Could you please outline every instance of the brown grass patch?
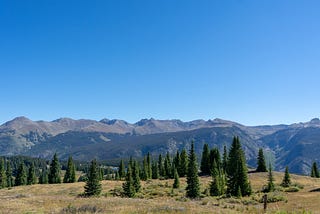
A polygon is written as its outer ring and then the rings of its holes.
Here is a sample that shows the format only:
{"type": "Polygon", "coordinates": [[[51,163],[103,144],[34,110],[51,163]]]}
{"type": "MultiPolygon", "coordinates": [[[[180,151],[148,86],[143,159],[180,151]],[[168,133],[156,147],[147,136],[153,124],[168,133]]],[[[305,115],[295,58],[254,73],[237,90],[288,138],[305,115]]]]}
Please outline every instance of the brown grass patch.
{"type": "MultiPolygon", "coordinates": [[[[116,195],[121,189],[122,181],[102,181],[103,192],[101,197],[93,198],[82,198],[78,196],[83,190],[84,183],[45,185],[38,185],[18,187],[0,190],[0,213],[60,213],[64,214],[71,213],[262,213],[263,206],[258,201],[263,193],[257,193],[252,196],[240,199],[232,198],[222,198],[208,197],[203,194],[201,199],[197,200],[192,200],[185,198],[186,178],[180,180],[181,187],[178,189],[172,189],[173,180],[153,180],[146,182],[142,182],[142,191],[134,199],[122,198],[116,195]]],[[[286,201],[282,201],[268,204],[268,213],[274,213],[284,210],[290,213],[301,213],[304,211],[310,211],[313,213],[320,213],[320,192],[309,192],[320,187],[320,179],[303,176],[291,175],[292,181],[305,187],[298,192],[281,192],[286,197],[286,201]]],[[[261,190],[262,186],[267,183],[267,173],[253,173],[249,175],[254,192],[261,190]]],[[[201,177],[201,192],[205,192],[211,181],[211,177],[201,177]]],[[[276,185],[281,182],[283,174],[274,172],[274,176],[276,185]]]]}

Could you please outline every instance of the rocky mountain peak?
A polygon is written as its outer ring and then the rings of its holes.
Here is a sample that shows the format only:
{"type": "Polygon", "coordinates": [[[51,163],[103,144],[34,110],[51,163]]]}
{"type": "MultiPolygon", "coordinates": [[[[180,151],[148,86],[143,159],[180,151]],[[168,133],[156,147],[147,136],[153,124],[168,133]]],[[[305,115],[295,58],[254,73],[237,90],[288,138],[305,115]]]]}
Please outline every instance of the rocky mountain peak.
{"type": "Polygon", "coordinates": [[[310,123],[316,124],[320,124],[320,119],[318,118],[314,118],[312,119],[311,119],[310,123]]]}
{"type": "Polygon", "coordinates": [[[138,126],[143,126],[155,120],[152,118],[150,119],[142,119],[134,124],[138,126]]]}
{"type": "Polygon", "coordinates": [[[17,117],[12,120],[5,123],[2,125],[5,126],[15,128],[17,126],[21,126],[30,124],[34,123],[33,121],[26,117],[22,116],[18,117],[17,117]]]}

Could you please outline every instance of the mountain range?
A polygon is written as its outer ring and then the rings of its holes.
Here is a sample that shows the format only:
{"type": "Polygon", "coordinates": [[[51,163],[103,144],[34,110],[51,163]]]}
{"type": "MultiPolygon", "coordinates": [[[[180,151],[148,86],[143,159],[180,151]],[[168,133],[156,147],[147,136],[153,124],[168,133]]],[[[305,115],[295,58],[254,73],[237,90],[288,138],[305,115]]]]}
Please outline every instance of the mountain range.
{"type": "Polygon", "coordinates": [[[25,117],[18,117],[5,123],[0,126],[0,155],[6,156],[15,155],[27,155],[35,157],[50,158],[56,152],[60,158],[65,159],[71,154],[75,159],[86,161],[95,158],[102,160],[114,160],[131,156],[139,158],[149,152],[155,157],[160,153],[164,154],[168,151],[172,154],[183,148],[189,149],[191,141],[195,141],[195,148],[198,154],[201,154],[204,143],[208,143],[210,147],[217,146],[221,151],[224,145],[230,146],[233,136],[239,136],[243,146],[249,166],[255,167],[258,148],[263,148],[267,159],[273,163],[276,170],[283,170],[287,165],[292,173],[308,174],[313,161],[320,162],[320,121],[317,117],[308,122],[282,125],[247,126],[234,122],[220,119],[206,120],[197,120],[186,122],[179,120],[169,120],[143,119],[133,124],[127,122],[123,120],[115,120],[103,119],[99,121],[83,119],[77,120],[66,118],[61,118],[50,122],[46,121],[33,121],[25,117]]]}

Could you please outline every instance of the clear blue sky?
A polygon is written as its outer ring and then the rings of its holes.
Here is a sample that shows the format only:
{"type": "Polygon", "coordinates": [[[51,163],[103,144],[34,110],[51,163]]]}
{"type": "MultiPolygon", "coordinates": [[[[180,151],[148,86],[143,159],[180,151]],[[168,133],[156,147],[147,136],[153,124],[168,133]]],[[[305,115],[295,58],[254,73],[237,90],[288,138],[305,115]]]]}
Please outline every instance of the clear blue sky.
{"type": "Polygon", "coordinates": [[[247,125],[289,123],[309,120],[314,117],[319,117],[320,107],[320,1],[286,0],[237,0],[233,1],[223,0],[198,1],[150,0],[125,1],[117,0],[74,0],[45,0],[11,1],[0,0],[0,88],[1,92],[0,113],[0,124],[22,114],[34,120],[51,120],[62,117],[99,119],[106,118],[117,118],[135,122],[142,118],[172,119],[176,118],[186,121],[200,118],[204,119],[219,118],[233,120],[247,125]]]}

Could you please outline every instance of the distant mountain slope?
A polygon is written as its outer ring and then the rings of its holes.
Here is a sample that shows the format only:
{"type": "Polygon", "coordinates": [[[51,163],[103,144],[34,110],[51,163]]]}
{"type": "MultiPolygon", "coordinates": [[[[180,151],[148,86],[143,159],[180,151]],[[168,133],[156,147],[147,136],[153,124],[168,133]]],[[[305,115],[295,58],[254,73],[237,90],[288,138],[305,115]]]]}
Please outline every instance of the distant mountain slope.
{"type": "Polygon", "coordinates": [[[55,151],[64,159],[69,155],[73,155],[75,159],[88,160],[95,158],[107,160],[131,156],[141,157],[149,152],[155,155],[168,151],[174,154],[178,149],[187,148],[191,141],[195,141],[197,152],[200,154],[204,142],[217,146],[221,149],[224,144],[230,145],[233,136],[238,135],[246,152],[248,163],[254,167],[258,148],[261,147],[273,153],[276,158],[276,170],[283,170],[287,164],[292,172],[308,174],[312,160],[319,162],[320,142],[320,120],[316,118],[308,122],[285,125],[245,126],[235,122],[220,119],[208,120],[198,120],[187,122],[176,120],[168,120],[144,119],[132,124],[122,120],[113,120],[103,119],[99,121],[82,119],[78,120],[63,118],[49,122],[45,121],[33,121],[24,117],[19,117],[0,125],[0,155],[11,155],[24,154],[39,157],[50,158],[55,151]]]}
{"type": "Polygon", "coordinates": [[[108,159],[127,158],[131,156],[138,157],[142,157],[149,152],[153,154],[153,155],[164,154],[168,151],[172,154],[183,148],[189,149],[191,141],[195,142],[196,153],[201,154],[204,143],[208,143],[211,147],[216,146],[222,150],[224,144],[228,146],[231,144],[233,136],[238,136],[242,139],[243,145],[249,164],[255,164],[255,158],[259,145],[244,131],[236,127],[216,127],[212,128],[203,128],[190,131],[186,131],[170,133],[162,133],[146,135],[130,135],[110,134],[95,132],[67,132],[53,137],[46,142],[35,146],[25,154],[33,156],[39,156],[45,158],[51,158],[54,152],[56,152],[63,158],[67,158],[71,153],[75,159],[88,160],[95,158],[104,160],[108,159]]]}
{"type": "Polygon", "coordinates": [[[309,126],[291,126],[293,127],[283,130],[279,131],[275,133],[265,137],[261,139],[262,144],[269,146],[276,154],[276,170],[284,170],[285,166],[289,166],[291,172],[307,174],[310,173],[310,168],[313,161],[317,161],[319,164],[320,158],[320,127],[316,126],[315,127],[309,126]]]}

